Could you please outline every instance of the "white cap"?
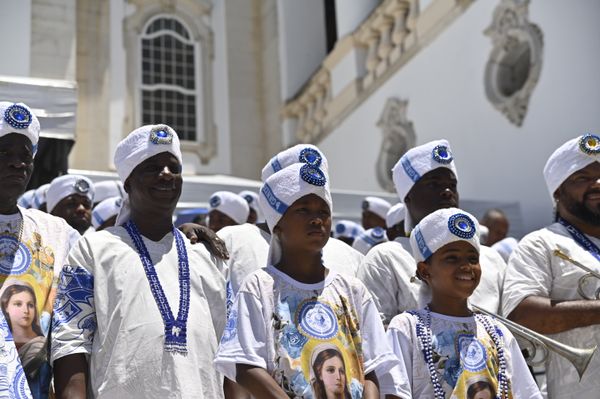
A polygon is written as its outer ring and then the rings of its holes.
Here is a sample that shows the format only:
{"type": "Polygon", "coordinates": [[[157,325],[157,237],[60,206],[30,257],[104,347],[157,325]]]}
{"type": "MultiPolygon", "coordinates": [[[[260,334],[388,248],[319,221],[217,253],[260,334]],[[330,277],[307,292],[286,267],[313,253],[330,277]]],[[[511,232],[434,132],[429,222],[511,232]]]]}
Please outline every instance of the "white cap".
{"type": "Polygon", "coordinates": [[[378,226],[373,228],[372,228],[365,231],[356,238],[353,243],[352,247],[364,255],[374,246],[380,243],[388,241],[386,233],[384,229],[378,226]]]}
{"type": "Polygon", "coordinates": [[[33,146],[35,155],[39,138],[40,128],[40,124],[38,119],[28,106],[22,103],[15,103],[4,101],[0,102],[0,137],[13,133],[21,134],[27,137],[31,142],[33,146]]]}
{"type": "Polygon", "coordinates": [[[261,178],[263,182],[274,173],[296,163],[308,164],[317,167],[326,174],[328,174],[328,165],[327,160],[320,150],[315,146],[311,144],[298,144],[279,153],[270,160],[263,168],[261,174],[261,178]]]}
{"type": "Polygon", "coordinates": [[[391,207],[388,211],[386,215],[386,227],[389,229],[401,222],[405,220],[405,205],[402,203],[397,203],[391,207]]]}
{"type": "Polygon", "coordinates": [[[574,173],[584,168],[594,162],[600,162],[600,136],[595,134],[588,133],[568,141],[558,148],[549,158],[544,168],[543,173],[552,202],[554,202],[554,193],[565,180],[574,173]]]}
{"type": "Polygon", "coordinates": [[[32,208],[39,209],[42,204],[46,203],[46,197],[47,191],[50,185],[49,182],[38,187],[35,191],[32,206],[32,208]]]}
{"type": "Polygon", "coordinates": [[[115,196],[103,200],[99,203],[94,208],[92,212],[92,224],[95,229],[99,227],[109,219],[114,216],[118,214],[121,207],[123,201],[121,196],[115,196]]]}
{"type": "Polygon", "coordinates": [[[512,237],[507,237],[492,245],[491,248],[495,249],[501,256],[507,263],[511,254],[518,245],[518,241],[512,237]]]}
{"type": "Polygon", "coordinates": [[[213,193],[209,199],[210,211],[217,210],[228,216],[238,224],[242,224],[247,221],[249,213],[249,206],[247,201],[239,195],[228,191],[218,191],[213,193]]]}
{"type": "Polygon", "coordinates": [[[18,200],[18,205],[24,208],[30,208],[33,206],[33,202],[35,194],[35,189],[34,189],[26,191],[23,195],[22,193],[21,197],[18,200]]]}
{"type": "Polygon", "coordinates": [[[479,233],[478,235],[479,224],[476,218],[467,212],[457,208],[444,208],[436,211],[428,215],[417,224],[411,233],[410,240],[413,256],[418,263],[426,260],[440,248],[450,243],[458,241],[465,241],[471,244],[479,254],[480,250],[479,233]]]}
{"type": "Polygon", "coordinates": [[[372,196],[366,196],[362,203],[362,209],[370,211],[381,217],[383,219],[385,219],[388,211],[392,205],[389,202],[381,198],[372,196]]]}
{"type": "Polygon", "coordinates": [[[350,220],[340,220],[335,223],[333,230],[332,228],[333,237],[335,238],[344,237],[355,238],[364,232],[364,228],[360,224],[350,220]]]}
{"type": "Polygon", "coordinates": [[[94,188],[90,179],[81,175],[64,175],[56,178],[51,182],[46,195],[47,207],[47,212],[50,213],[61,200],[73,194],[78,194],[87,197],[92,203],[94,198],[94,188]]]}
{"type": "Polygon", "coordinates": [[[94,202],[99,203],[103,201],[108,198],[115,197],[123,197],[125,193],[123,187],[123,182],[116,180],[103,180],[105,181],[94,182],[94,190],[95,194],[94,198],[94,202]]]}

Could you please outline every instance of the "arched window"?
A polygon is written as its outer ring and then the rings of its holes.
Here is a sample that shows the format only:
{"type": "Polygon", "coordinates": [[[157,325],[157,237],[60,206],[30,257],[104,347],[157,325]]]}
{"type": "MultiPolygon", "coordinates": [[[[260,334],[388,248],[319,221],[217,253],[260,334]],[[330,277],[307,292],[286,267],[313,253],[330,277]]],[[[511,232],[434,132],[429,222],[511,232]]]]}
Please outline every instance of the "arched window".
{"type": "Polygon", "coordinates": [[[150,20],[143,31],[141,38],[141,108],[140,112],[142,124],[164,123],[174,128],[182,141],[196,141],[198,128],[199,81],[197,62],[197,47],[187,27],[178,19],[172,16],[160,15],[150,20]]]}

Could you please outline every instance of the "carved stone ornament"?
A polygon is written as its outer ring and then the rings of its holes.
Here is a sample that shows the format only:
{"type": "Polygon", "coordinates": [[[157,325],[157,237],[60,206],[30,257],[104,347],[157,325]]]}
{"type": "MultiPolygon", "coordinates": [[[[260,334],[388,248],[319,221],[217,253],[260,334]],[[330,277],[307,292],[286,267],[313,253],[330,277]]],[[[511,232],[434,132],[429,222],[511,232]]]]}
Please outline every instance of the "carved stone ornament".
{"type": "Polygon", "coordinates": [[[383,139],[379,155],[376,166],[376,173],[378,182],[382,188],[391,192],[395,192],[391,170],[403,154],[409,149],[415,146],[416,138],[412,122],[407,119],[407,111],[408,101],[395,98],[389,98],[386,102],[384,109],[377,125],[382,131],[383,135],[383,139]]]}
{"type": "Polygon", "coordinates": [[[502,0],[494,11],[492,23],[483,33],[492,39],[493,47],[485,71],[485,89],[488,100],[515,125],[521,126],[526,115],[530,97],[539,79],[542,64],[543,42],[543,35],[539,27],[528,20],[528,10],[529,0],[502,0]]]}

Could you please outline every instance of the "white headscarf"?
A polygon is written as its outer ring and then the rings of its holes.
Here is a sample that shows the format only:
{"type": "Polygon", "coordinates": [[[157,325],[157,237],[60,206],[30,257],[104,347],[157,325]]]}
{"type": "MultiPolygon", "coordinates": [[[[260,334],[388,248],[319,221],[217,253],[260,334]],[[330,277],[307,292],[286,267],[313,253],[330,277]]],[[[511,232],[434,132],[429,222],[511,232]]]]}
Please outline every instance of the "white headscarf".
{"type": "MultiPolygon", "coordinates": [[[[180,148],[180,142],[176,132],[170,127],[163,124],[157,125],[146,125],[136,129],[127,136],[118,144],[115,152],[114,161],[117,171],[123,185],[131,173],[137,166],[147,159],[164,152],[168,152],[172,154],[176,157],[180,164],[182,164],[182,154],[180,148]]],[[[127,222],[130,216],[130,208],[128,196],[125,194],[123,203],[117,219],[116,225],[121,225],[127,222]]]]}
{"type": "Polygon", "coordinates": [[[18,200],[18,205],[24,208],[30,208],[34,205],[33,204],[35,193],[35,189],[33,189],[25,192],[18,200]]]}
{"type": "Polygon", "coordinates": [[[585,134],[568,141],[558,148],[549,158],[544,168],[543,173],[552,202],[554,203],[554,193],[559,187],[569,176],[594,162],[600,162],[600,136],[595,134],[585,134]]]}
{"type": "Polygon", "coordinates": [[[4,101],[0,101],[0,138],[11,133],[17,133],[26,136],[31,142],[34,149],[33,153],[35,154],[39,138],[40,128],[40,124],[38,119],[28,106],[22,103],[15,103],[4,101]]]}
{"type": "Polygon", "coordinates": [[[355,238],[364,232],[364,228],[360,224],[350,220],[340,220],[335,223],[333,230],[333,237],[335,238],[344,237],[355,238]]]}
{"type": "Polygon", "coordinates": [[[105,181],[94,182],[94,189],[95,193],[94,202],[99,203],[103,201],[108,198],[115,197],[123,197],[125,193],[123,187],[123,183],[118,180],[103,180],[105,181]]]}
{"type": "Polygon", "coordinates": [[[378,244],[389,241],[388,240],[385,229],[379,226],[366,230],[355,239],[353,243],[352,247],[364,255],[366,255],[370,249],[378,244]]]}
{"type": "Polygon", "coordinates": [[[256,212],[257,216],[257,220],[262,220],[263,217],[259,202],[259,196],[256,192],[248,190],[244,190],[238,193],[238,194],[246,200],[250,208],[252,209],[256,212]]]}
{"type": "Polygon", "coordinates": [[[209,200],[210,210],[217,210],[228,216],[238,224],[246,223],[249,213],[249,206],[247,201],[239,195],[228,191],[217,191],[211,195],[209,200]]]}
{"type": "Polygon", "coordinates": [[[401,222],[405,220],[405,214],[406,208],[403,203],[397,203],[391,207],[388,211],[386,215],[386,227],[389,229],[401,222]]]}
{"type": "Polygon", "coordinates": [[[46,197],[47,191],[50,185],[49,183],[40,186],[35,190],[33,199],[32,208],[39,209],[40,209],[41,205],[45,203],[46,203],[46,197]]]}
{"type": "Polygon", "coordinates": [[[118,196],[114,196],[103,200],[99,203],[94,208],[92,212],[92,224],[95,229],[99,227],[109,219],[114,216],[118,214],[123,202],[122,197],[118,196]]]}
{"type": "Polygon", "coordinates": [[[78,194],[87,197],[92,203],[94,198],[94,187],[92,181],[83,175],[73,175],[65,175],[57,177],[51,182],[46,194],[47,210],[48,214],[52,212],[57,204],[63,199],[73,194],[78,194]]]}
{"type": "Polygon", "coordinates": [[[325,174],[328,174],[328,164],[327,160],[320,150],[315,146],[311,144],[299,144],[282,151],[272,158],[263,168],[261,174],[261,178],[263,182],[274,173],[295,163],[309,164],[317,167],[322,170],[325,174]]]}
{"type": "Polygon", "coordinates": [[[413,230],[410,239],[413,256],[417,262],[425,261],[428,258],[443,246],[456,241],[465,241],[471,244],[479,254],[480,250],[479,233],[479,224],[476,218],[467,212],[457,208],[444,208],[436,211],[428,215],[419,222],[413,230]]]}
{"type": "Polygon", "coordinates": [[[391,206],[389,202],[381,198],[372,196],[367,196],[363,201],[362,205],[362,209],[370,211],[374,213],[383,219],[385,219],[388,212],[391,206]]]}

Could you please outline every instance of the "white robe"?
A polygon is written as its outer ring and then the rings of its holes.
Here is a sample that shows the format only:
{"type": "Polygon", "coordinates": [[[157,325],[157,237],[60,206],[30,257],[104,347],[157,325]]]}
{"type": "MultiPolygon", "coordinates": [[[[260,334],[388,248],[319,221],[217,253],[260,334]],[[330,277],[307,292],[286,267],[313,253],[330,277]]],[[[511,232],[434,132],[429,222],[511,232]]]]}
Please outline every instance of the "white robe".
{"type": "MultiPolygon", "coordinates": [[[[511,313],[521,301],[530,296],[539,296],[559,300],[579,300],[584,299],[577,293],[578,281],[585,272],[573,264],[554,255],[553,250],[559,249],[573,259],[596,271],[600,271],[600,262],[591,254],[574,241],[565,228],[557,222],[547,227],[531,233],[522,239],[510,258],[504,283],[502,312],[505,316],[511,313]]],[[[599,397],[600,383],[600,353],[595,353],[581,381],[575,369],[566,359],[550,351],[546,367],[548,398],[561,398],[594,399],[599,397]]],[[[600,346],[600,324],[549,335],[549,337],[563,343],[580,348],[588,348],[594,345],[600,346]]],[[[587,236],[591,241],[600,247],[600,240],[587,236]]],[[[590,280],[596,284],[597,280],[590,280]]]]}
{"type": "MultiPolygon", "coordinates": [[[[78,352],[89,355],[92,394],[99,398],[221,398],[223,394],[221,377],[211,365],[225,321],[225,281],[213,258],[203,245],[192,245],[184,238],[188,256],[190,275],[190,305],[187,326],[187,356],[163,350],[165,334],[163,320],[152,293],[139,256],[126,230],[122,227],[112,227],[106,230],[84,236],[71,252],[59,282],[52,339],[52,361],[78,352]]],[[[176,318],[179,308],[178,256],[173,234],[168,234],[157,243],[143,238],[173,314],[176,318]]]]}

